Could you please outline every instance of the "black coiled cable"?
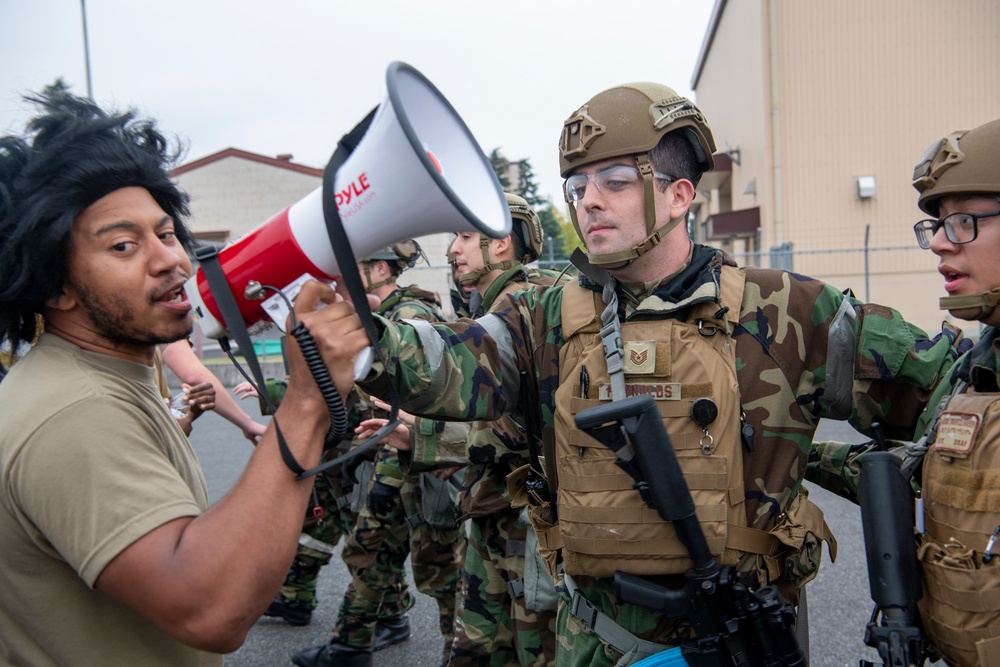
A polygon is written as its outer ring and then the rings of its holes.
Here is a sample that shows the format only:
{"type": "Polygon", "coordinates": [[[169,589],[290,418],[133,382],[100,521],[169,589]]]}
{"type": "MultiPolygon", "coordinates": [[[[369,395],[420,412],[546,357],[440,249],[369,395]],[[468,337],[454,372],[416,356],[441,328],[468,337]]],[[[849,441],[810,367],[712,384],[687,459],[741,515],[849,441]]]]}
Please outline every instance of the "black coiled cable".
{"type": "Polygon", "coordinates": [[[294,325],[290,332],[297,342],[301,352],[324,399],[330,415],[330,428],[326,437],[326,447],[333,447],[341,441],[347,432],[348,428],[348,416],[346,408],[311,334],[300,321],[294,325]]]}
{"type": "MultiPolygon", "coordinates": [[[[296,321],[293,305],[288,297],[282,290],[270,285],[263,285],[255,281],[250,281],[243,295],[248,299],[261,300],[265,291],[272,291],[283,299],[287,307],[291,326],[290,333],[295,339],[327,406],[331,422],[325,443],[327,449],[338,446],[348,432],[348,416],[346,407],[333,381],[311,334],[305,325],[296,321]]],[[[395,407],[398,403],[394,389],[389,421],[367,440],[347,454],[337,457],[309,470],[304,470],[291,453],[276,418],[273,420],[281,455],[287,467],[297,475],[296,479],[301,480],[341,464],[350,466],[350,462],[379,442],[400,423],[395,407]]],[[[240,371],[256,389],[273,413],[275,409],[263,387],[258,387],[242,368],[229,348],[227,339],[220,339],[220,343],[240,371]]]]}

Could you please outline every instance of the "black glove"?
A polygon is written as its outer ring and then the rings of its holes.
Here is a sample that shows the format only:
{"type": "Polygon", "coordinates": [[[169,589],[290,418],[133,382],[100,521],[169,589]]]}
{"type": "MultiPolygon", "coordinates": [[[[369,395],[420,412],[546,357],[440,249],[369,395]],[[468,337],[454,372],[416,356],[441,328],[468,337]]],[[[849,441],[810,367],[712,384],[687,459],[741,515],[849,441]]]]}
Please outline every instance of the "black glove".
{"type": "Polygon", "coordinates": [[[368,498],[368,507],[371,512],[376,515],[387,515],[392,509],[398,496],[399,491],[397,488],[379,481],[374,481],[371,487],[368,498]]]}

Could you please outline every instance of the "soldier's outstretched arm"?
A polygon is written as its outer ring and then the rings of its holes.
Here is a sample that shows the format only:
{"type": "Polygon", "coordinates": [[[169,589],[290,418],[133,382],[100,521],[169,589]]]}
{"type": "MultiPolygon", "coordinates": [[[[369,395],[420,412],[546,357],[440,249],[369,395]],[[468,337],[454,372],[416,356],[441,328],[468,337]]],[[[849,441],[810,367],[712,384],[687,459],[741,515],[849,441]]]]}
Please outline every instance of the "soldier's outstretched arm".
{"type": "Polygon", "coordinates": [[[859,456],[875,447],[875,443],[871,441],[857,444],[837,441],[813,441],[810,446],[805,479],[854,503],[858,504],[858,478],[860,471],[859,456]]]}
{"type": "Polygon", "coordinates": [[[364,390],[385,400],[390,398],[389,384],[395,385],[400,401],[400,408],[419,416],[465,421],[494,420],[515,410],[520,400],[519,369],[531,366],[533,344],[531,328],[524,324],[524,315],[517,309],[509,309],[501,315],[488,315],[479,319],[436,324],[419,321],[390,322],[375,316],[381,332],[380,345],[382,353],[388,364],[376,363],[368,377],[358,383],[364,390]]]}

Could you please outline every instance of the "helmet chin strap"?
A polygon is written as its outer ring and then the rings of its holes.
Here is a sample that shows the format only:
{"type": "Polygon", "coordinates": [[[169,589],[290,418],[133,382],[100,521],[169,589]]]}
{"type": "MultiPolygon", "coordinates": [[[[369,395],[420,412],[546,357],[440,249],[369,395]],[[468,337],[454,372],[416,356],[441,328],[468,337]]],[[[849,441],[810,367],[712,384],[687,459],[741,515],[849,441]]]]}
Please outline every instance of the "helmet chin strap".
{"type": "Polygon", "coordinates": [[[382,286],[389,284],[395,280],[395,276],[392,275],[390,270],[390,275],[387,279],[377,282],[372,281],[369,262],[363,262],[363,273],[364,273],[367,285],[365,292],[370,294],[382,286]]]}
{"type": "Polygon", "coordinates": [[[658,245],[662,239],[684,219],[684,216],[670,220],[664,227],[653,232],[642,242],[627,250],[614,253],[598,253],[588,252],[587,257],[590,263],[605,269],[618,269],[626,267],[658,245]]]}
{"type": "MultiPolygon", "coordinates": [[[[587,259],[591,264],[606,269],[618,269],[626,267],[640,257],[659,245],[660,241],[683,220],[685,216],[672,219],[663,227],[654,231],[656,220],[653,186],[653,168],[648,158],[648,154],[644,153],[636,156],[637,167],[643,179],[645,211],[647,237],[640,243],[627,250],[613,253],[595,253],[587,251],[587,259]]],[[[580,238],[584,238],[576,213],[576,206],[569,207],[573,224],[580,238]]]]}
{"type": "Polygon", "coordinates": [[[480,245],[482,253],[483,262],[483,266],[479,269],[474,270],[467,273],[459,274],[458,281],[461,285],[468,286],[475,286],[480,280],[484,276],[494,270],[500,270],[505,271],[513,267],[517,263],[511,260],[505,260],[501,262],[490,263],[489,256],[489,244],[490,238],[484,234],[480,234],[480,245]]]}
{"type": "Polygon", "coordinates": [[[974,295],[964,296],[951,296],[941,297],[939,301],[939,307],[944,310],[948,310],[955,317],[970,321],[976,320],[981,321],[991,316],[995,308],[1000,301],[1000,287],[992,290],[974,295]],[[970,309],[976,308],[980,309],[976,314],[970,317],[965,317],[952,311],[970,309]]]}

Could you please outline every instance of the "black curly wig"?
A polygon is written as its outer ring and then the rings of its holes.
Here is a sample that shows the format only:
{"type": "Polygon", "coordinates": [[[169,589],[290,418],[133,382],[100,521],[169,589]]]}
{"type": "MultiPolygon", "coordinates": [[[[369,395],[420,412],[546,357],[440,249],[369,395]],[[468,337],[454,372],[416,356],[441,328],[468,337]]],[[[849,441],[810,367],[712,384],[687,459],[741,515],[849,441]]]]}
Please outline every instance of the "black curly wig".
{"type": "Polygon", "coordinates": [[[40,113],[29,122],[24,136],[0,137],[0,340],[6,339],[14,348],[35,338],[38,326],[36,313],[41,313],[46,301],[58,296],[64,287],[72,225],[83,210],[102,197],[118,189],[133,186],[145,188],[164,211],[174,219],[177,238],[188,251],[195,242],[183,219],[189,215],[188,198],[169,178],[168,171],[183,152],[180,144],[173,149],[151,120],[138,118],[134,110],[110,114],[89,100],[62,91],[25,97],[40,108],[40,113]]]}

